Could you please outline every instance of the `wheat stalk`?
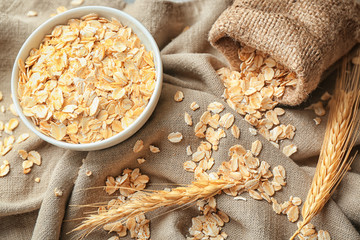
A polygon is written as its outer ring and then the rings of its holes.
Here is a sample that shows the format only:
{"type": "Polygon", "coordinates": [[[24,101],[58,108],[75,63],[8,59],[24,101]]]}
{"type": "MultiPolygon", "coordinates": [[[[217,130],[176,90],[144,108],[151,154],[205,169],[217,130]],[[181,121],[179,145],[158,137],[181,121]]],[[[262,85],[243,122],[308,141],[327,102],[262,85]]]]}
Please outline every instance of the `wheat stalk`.
{"type": "Polygon", "coordinates": [[[128,218],[135,217],[140,214],[149,212],[163,207],[167,207],[177,205],[181,206],[183,205],[192,203],[200,199],[206,199],[216,195],[222,191],[222,190],[230,188],[236,185],[236,183],[223,180],[199,180],[192,182],[192,184],[185,187],[179,187],[175,188],[170,191],[161,190],[157,190],[149,192],[143,192],[133,197],[127,202],[114,209],[110,209],[109,211],[98,214],[94,214],[87,216],[80,226],[71,231],[85,230],[83,237],[91,233],[92,231],[109,223],[117,222],[121,223],[125,223],[128,218]]]}
{"type": "Polygon", "coordinates": [[[359,79],[359,64],[353,67],[351,74],[348,73],[347,58],[343,63],[341,73],[337,80],[335,92],[330,104],[330,111],[325,133],[325,135],[314,177],[305,202],[302,209],[303,222],[298,229],[290,239],[294,239],[304,226],[310,222],[312,218],[320,212],[346,173],[355,157],[356,152],[354,156],[350,157],[350,153],[355,143],[355,141],[359,136],[359,130],[360,122],[358,112],[360,96],[359,79]]]}

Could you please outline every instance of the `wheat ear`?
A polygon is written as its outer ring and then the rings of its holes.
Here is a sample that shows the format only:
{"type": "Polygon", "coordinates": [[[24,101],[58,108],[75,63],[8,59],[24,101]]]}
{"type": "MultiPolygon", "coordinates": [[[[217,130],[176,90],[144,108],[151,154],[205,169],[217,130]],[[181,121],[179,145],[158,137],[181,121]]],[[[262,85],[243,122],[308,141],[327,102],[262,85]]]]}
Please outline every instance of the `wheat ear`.
{"type": "Polygon", "coordinates": [[[360,123],[358,114],[360,97],[359,78],[359,65],[355,65],[350,75],[348,71],[347,60],[346,58],[343,63],[341,73],[337,79],[335,92],[333,98],[330,102],[330,111],[323,142],[315,174],[305,202],[302,209],[303,222],[298,229],[290,239],[294,239],[304,226],[310,222],[312,218],[320,212],[346,173],[355,157],[356,153],[350,158],[350,153],[355,143],[355,141],[359,136],[359,127],[360,123]]]}
{"type": "Polygon", "coordinates": [[[162,190],[148,192],[144,192],[133,197],[127,202],[114,209],[98,214],[94,214],[87,216],[80,226],[79,226],[72,231],[85,230],[84,237],[96,229],[103,226],[108,223],[118,222],[125,223],[128,218],[134,217],[142,213],[146,213],[163,207],[167,207],[177,205],[181,206],[187,204],[192,203],[200,199],[205,199],[214,196],[221,192],[221,190],[227,189],[233,187],[236,183],[222,180],[211,180],[207,181],[202,180],[198,180],[191,183],[191,185],[184,187],[178,187],[171,190],[170,192],[162,190]]]}

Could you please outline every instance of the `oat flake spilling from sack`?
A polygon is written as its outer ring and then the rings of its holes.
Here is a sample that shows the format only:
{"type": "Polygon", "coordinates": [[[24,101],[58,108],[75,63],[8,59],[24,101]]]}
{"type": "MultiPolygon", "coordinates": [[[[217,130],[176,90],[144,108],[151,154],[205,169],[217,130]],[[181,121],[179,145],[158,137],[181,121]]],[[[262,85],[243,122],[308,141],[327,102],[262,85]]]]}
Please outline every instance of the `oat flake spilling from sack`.
{"type": "Polygon", "coordinates": [[[240,46],[247,46],[252,47],[273,57],[276,61],[297,74],[298,81],[295,88],[287,88],[283,96],[279,99],[279,103],[290,105],[298,105],[306,99],[309,93],[316,88],[324,71],[345,54],[360,40],[360,6],[351,0],[337,1],[335,5],[331,0],[315,1],[308,0],[302,1],[267,1],[257,0],[251,1],[235,0],[232,6],[223,12],[211,28],[209,35],[209,40],[212,45],[225,55],[234,70],[238,70],[241,62],[237,54],[240,46]]]}

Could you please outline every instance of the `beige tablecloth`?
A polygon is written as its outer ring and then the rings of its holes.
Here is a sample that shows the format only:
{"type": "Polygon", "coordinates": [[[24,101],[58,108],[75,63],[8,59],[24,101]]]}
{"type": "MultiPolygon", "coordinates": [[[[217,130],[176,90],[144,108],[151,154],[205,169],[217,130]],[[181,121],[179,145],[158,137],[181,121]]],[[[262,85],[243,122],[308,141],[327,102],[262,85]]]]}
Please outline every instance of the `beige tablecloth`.
{"type": "MultiPolygon", "coordinates": [[[[183,162],[189,159],[185,152],[185,147],[190,144],[195,149],[201,141],[193,135],[193,129],[185,124],[183,119],[184,111],[190,111],[189,106],[194,100],[200,104],[200,110],[192,113],[194,119],[198,119],[208,104],[213,101],[224,102],[221,97],[223,87],[217,76],[215,70],[227,64],[223,57],[212,48],[206,40],[212,23],[231,2],[222,0],[199,0],[183,3],[174,3],[166,1],[138,0],[133,4],[127,5],[119,1],[105,0],[85,0],[84,5],[102,5],[122,9],[142,22],[154,36],[161,50],[164,69],[164,83],[159,103],[149,121],[133,136],[124,142],[106,150],[89,152],[78,152],[61,149],[44,142],[32,134],[26,142],[15,145],[13,150],[4,157],[0,157],[1,162],[6,159],[10,162],[11,170],[7,176],[0,179],[0,239],[71,239],[75,235],[67,233],[80,223],[72,220],[82,216],[85,209],[74,206],[110,200],[102,189],[84,190],[92,187],[103,186],[107,175],[117,176],[126,168],[139,167],[136,159],[141,156],[148,160],[140,168],[143,173],[149,175],[152,183],[190,183],[194,174],[183,171],[183,162]],[[22,161],[16,152],[20,149],[39,151],[43,158],[42,166],[34,166],[32,172],[26,175],[22,173],[22,161]],[[136,154],[132,153],[132,148],[137,139],[142,139],[147,148],[151,143],[161,148],[161,152],[155,155],[147,151],[136,154]],[[175,130],[183,133],[184,139],[180,144],[172,144],[167,139],[167,135],[175,130]],[[184,102],[176,103],[173,99],[173,95],[178,89],[185,93],[184,102]],[[53,188],[60,188],[64,193],[62,197],[55,197],[53,188]],[[93,175],[89,177],[85,174],[86,170],[91,170],[93,175]],[[40,184],[33,181],[37,177],[41,178],[40,184]],[[182,32],[186,25],[190,27],[187,31],[182,32]]],[[[219,151],[214,153],[215,164],[214,169],[223,161],[228,160],[227,152],[230,146],[240,143],[248,149],[254,140],[259,139],[264,146],[259,158],[266,161],[272,166],[283,165],[287,172],[287,186],[275,195],[279,202],[285,201],[292,195],[305,199],[309,187],[324,133],[326,116],[318,127],[314,123],[315,114],[311,111],[303,108],[311,102],[318,100],[320,95],[326,90],[331,91],[336,73],[331,75],[311,96],[308,102],[299,107],[286,109],[286,114],[280,119],[284,123],[292,123],[297,129],[293,142],[299,148],[298,152],[289,158],[262,137],[251,135],[247,129],[251,126],[227,106],[225,111],[236,115],[236,124],[240,127],[241,137],[236,141],[228,131],[228,137],[221,140],[219,151]]],[[[4,94],[4,99],[0,104],[8,106],[11,102],[10,95],[10,81],[13,62],[22,44],[35,28],[48,18],[61,5],[71,8],[70,1],[49,1],[41,0],[27,1],[16,0],[12,1],[0,1],[0,89],[4,94]],[[30,10],[37,10],[39,17],[28,18],[25,14],[30,10]]],[[[244,194],[248,201],[236,201],[226,195],[217,196],[218,207],[229,215],[232,220],[223,227],[230,239],[288,239],[296,229],[296,224],[290,223],[285,216],[276,215],[267,201],[257,201],[244,194]]],[[[356,159],[351,171],[345,178],[330,202],[313,222],[318,229],[328,230],[334,239],[360,239],[360,160],[356,159]]],[[[151,238],[155,240],[162,239],[185,239],[193,216],[199,215],[195,206],[184,210],[172,212],[151,221],[151,238]]],[[[107,239],[112,235],[100,229],[89,235],[88,239],[107,239]]],[[[21,123],[14,136],[30,131],[21,123]]],[[[12,116],[8,111],[4,114],[0,112],[0,120],[6,121],[12,116]]],[[[288,145],[289,141],[281,142],[281,147],[288,145]]]]}

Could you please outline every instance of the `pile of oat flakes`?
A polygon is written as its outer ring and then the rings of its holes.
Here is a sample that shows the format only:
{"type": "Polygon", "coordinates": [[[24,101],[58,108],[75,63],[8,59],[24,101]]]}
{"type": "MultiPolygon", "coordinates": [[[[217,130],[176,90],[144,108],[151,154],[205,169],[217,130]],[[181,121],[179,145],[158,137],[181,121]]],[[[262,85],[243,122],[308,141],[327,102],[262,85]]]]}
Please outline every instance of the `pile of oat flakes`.
{"type": "Polygon", "coordinates": [[[287,139],[293,139],[295,132],[295,128],[292,124],[285,125],[280,122],[278,118],[286,112],[280,108],[274,108],[279,104],[276,100],[282,97],[285,91],[286,87],[294,87],[297,82],[296,75],[286,69],[269,56],[249,47],[244,47],[239,50],[239,58],[242,62],[240,65],[240,71],[232,71],[227,68],[222,68],[217,71],[225,86],[224,97],[229,106],[240,114],[244,116],[244,119],[257,129],[259,133],[263,135],[268,140],[277,145],[280,140],[287,139]]]}
{"type": "Polygon", "coordinates": [[[96,14],[90,14],[78,19],[70,19],[67,25],[60,25],[55,27],[50,35],[46,35],[38,49],[32,49],[26,61],[19,60],[19,70],[18,95],[24,115],[30,118],[41,132],[56,139],[76,144],[96,142],[113,136],[127,128],[144,110],[155,88],[155,70],[152,53],[147,51],[131,28],[124,26],[114,18],[110,20],[100,17],[96,14]]]}
{"type": "MultiPolygon", "coordinates": [[[[294,73],[286,69],[269,56],[259,51],[249,47],[244,47],[239,49],[238,55],[241,62],[240,67],[240,71],[232,71],[228,68],[222,68],[217,71],[225,87],[223,96],[230,107],[236,111],[262,135],[276,147],[280,148],[279,143],[285,139],[294,139],[296,128],[292,124],[283,125],[278,117],[286,113],[282,108],[277,107],[278,101],[284,94],[287,88],[292,88],[296,87],[297,79],[294,73]]],[[[325,110],[323,104],[327,102],[330,98],[330,94],[326,92],[321,98],[322,102],[320,101],[305,109],[313,109],[317,116],[314,120],[317,126],[322,122],[320,116],[325,116],[325,110]]],[[[290,156],[297,151],[297,147],[292,144],[284,147],[283,151],[286,156],[290,156]]],[[[255,135],[257,133],[254,129],[250,128],[250,132],[255,135]]]]}

